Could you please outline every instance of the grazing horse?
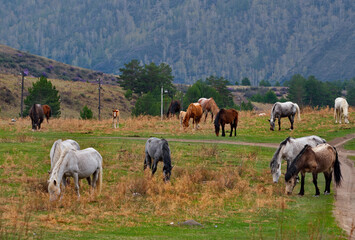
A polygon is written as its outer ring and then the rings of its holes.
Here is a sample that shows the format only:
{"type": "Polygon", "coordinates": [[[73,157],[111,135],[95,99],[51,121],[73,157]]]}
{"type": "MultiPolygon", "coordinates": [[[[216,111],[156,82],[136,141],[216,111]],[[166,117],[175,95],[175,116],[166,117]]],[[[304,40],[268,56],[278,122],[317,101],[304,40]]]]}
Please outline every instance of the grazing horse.
{"type": "Polygon", "coordinates": [[[296,103],[288,102],[283,103],[279,102],[276,102],[273,106],[271,112],[271,116],[269,121],[270,123],[270,130],[274,131],[275,125],[275,119],[278,118],[279,130],[281,130],[281,118],[286,117],[288,117],[290,121],[291,125],[291,130],[293,130],[294,117],[297,112],[298,118],[298,120],[302,120],[300,118],[300,111],[299,107],[296,103]]]}
{"type": "Polygon", "coordinates": [[[112,116],[113,118],[113,127],[115,128],[119,128],[119,124],[120,112],[118,109],[117,109],[113,110],[112,116]]]}
{"type": "Polygon", "coordinates": [[[49,121],[48,121],[51,116],[51,109],[49,105],[42,105],[43,111],[46,118],[47,119],[47,123],[49,123],[49,121]]]}
{"type": "MultiPolygon", "coordinates": [[[[54,142],[50,151],[50,155],[51,165],[50,171],[48,172],[50,175],[57,161],[59,160],[61,152],[66,148],[68,148],[74,150],[80,150],[80,146],[79,145],[76,141],[69,139],[63,141],[60,139],[58,139],[58,140],[54,142]],[[62,150],[58,151],[59,147],[62,150]]],[[[66,182],[63,178],[63,183],[65,187],[66,182]]]]}
{"type": "Polygon", "coordinates": [[[181,106],[180,101],[176,100],[175,101],[171,101],[171,102],[168,109],[166,116],[169,117],[171,115],[172,115],[176,114],[180,112],[181,106]]]}
{"type": "Polygon", "coordinates": [[[317,174],[323,172],[326,182],[324,194],[330,194],[330,186],[332,178],[332,174],[334,170],[334,173],[336,186],[340,186],[342,178],[339,159],[338,158],[338,154],[335,148],[328,144],[324,143],[313,147],[306,145],[293,161],[287,172],[285,176],[286,186],[286,193],[291,195],[296,183],[296,176],[300,171],[302,176],[301,181],[301,187],[299,195],[304,195],[304,190],[305,172],[311,172],[313,176],[313,183],[316,190],[315,197],[320,195],[319,189],[317,185],[317,174]]]}
{"type": "Polygon", "coordinates": [[[214,123],[216,136],[219,136],[220,124],[222,127],[222,136],[225,136],[225,129],[224,131],[225,124],[229,124],[228,123],[231,125],[231,129],[230,136],[231,138],[233,131],[233,127],[234,129],[234,136],[236,136],[236,132],[238,121],[238,112],[234,109],[224,109],[222,108],[218,113],[216,116],[214,123]]]}
{"type": "Polygon", "coordinates": [[[347,99],[341,98],[343,97],[339,97],[335,99],[334,115],[335,119],[335,123],[339,122],[341,125],[341,121],[342,117],[344,117],[344,121],[347,125],[349,123],[348,118],[348,108],[349,106],[346,100],[347,99]]]}
{"type": "Polygon", "coordinates": [[[198,125],[199,123],[203,113],[201,105],[198,103],[191,103],[188,108],[186,112],[185,116],[183,119],[183,127],[187,128],[189,125],[189,119],[192,118],[193,118],[193,127],[196,123],[195,128],[197,131],[198,125]]]}
{"type": "Polygon", "coordinates": [[[209,111],[211,114],[211,122],[213,122],[213,117],[216,116],[219,111],[219,109],[216,103],[212,97],[208,99],[206,98],[200,98],[198,101],[199,104],[200,102],[203,111],[205,114],[205,118],[204,122],[206,122],[206,119],[209,111]]]}
{"type": "Polygon", "coordinates": [[[307,144],[313,147],[323,143],[326,143],[326,140],[314,135],[310,136],[309,136],[298,138],[293,138],[289,137],[285,139],[285,140],[281,142],[277,150],[276,150],[270,163],[271,174],[272,174],[274,184],[275,183],[277,183],[281,174],[281,163],[282,159],[286,161],[287,161],[287,166],[289,166],[298,154],[303,148],[306,144],[307,144]]]}
{"type": "Polygon", "coordinates": [[[163,169],[164,177],[164,181],[166,182],[170,180],[171,172],[172,168],[173,168],[171,164],[171,152],[168,143],[165,139],[161,139],[153,137],[152,137],[147,140],[147,141],[145,145],[145,152],[144,167],[144,171],[149,165],[149,167],[152,171],[152,176],[153,176],[157,169],[157,165],[159,161],[163,161],[164,165],[163,169]],[[152,157],[153,159],[153,166],[152,163],[152,157]]]}
{"type": "Polygon", "coordinates": [[[33,105],[30,110],[29,113],[32,123],[32,130],[34,131],[38,129],[39,131],[42,123],[44,118],[44,114],[42,106],[39,104],[33,104],[33,105]]]}
{"type": "Polygon", "coordinates": [[[179,117],[180,121],[180,125],[183,126],[183,120],[186,114],[186,112],[184,111],[180,111],[179,117]]]}

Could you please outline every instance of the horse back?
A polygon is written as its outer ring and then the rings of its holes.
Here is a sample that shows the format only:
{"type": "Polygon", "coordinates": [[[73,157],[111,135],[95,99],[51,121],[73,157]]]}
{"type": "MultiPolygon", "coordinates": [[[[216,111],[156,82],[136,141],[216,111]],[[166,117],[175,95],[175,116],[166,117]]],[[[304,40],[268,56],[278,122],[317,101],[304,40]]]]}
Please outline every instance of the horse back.
{"type": "Polygon", "coordinates": [[[317,170],[315,171],[320,172],[331,171],[336,159],[336,152],[334,148],[330,145],[326,143],[322,144],[320,144],[312,148],[315,154],[317,165],[317,170]]]}

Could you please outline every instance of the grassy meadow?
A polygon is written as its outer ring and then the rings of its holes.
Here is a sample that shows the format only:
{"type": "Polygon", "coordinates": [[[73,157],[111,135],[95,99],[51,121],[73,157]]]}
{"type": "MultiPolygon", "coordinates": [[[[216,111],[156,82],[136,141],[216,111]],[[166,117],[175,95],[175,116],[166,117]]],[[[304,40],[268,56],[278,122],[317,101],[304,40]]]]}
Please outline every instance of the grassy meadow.
{"type": "MultiPolygon", "coordinates": [[[[313,197],[314,189],[310,175],[306,176],[305,197],[298,197],[299,185],[295,189],[292,196],[284,195],[284,184],[281,177],[279,183],[273,184],[269,168],[269,164],[275,149],[269,148],[228,144],[238,141],[251,142],[279,143],[288,136],[297,137],[315,134],[329,141],[335,138],[355,132],[355,118],[354,109],[350,109],[350,124],[334,124],[332,109],[324,109],[317,111],[310,109],[303,109],[300,122],[296,120],[293,131],[288,130],[290,126],[288,119],[282,119],[282,130],[273,132],[269,131],[268,116],[258,117],[252,112],[241,112],[236,137],[215,137],[213,125],[208,121],[200,124],[200,130],[182,129],[177,118],[160,120],[156,117],[148,117],[126,118],[121,120],[119,129],[113,129],[111,119],[86,121],[74,119],[50,119],[49,125],[44,121],[41,131],[32,132],[29,118],[12,123],[7,119],[0,119],[0,239],[7,239],[95,239],[157,239],[161,238],[178,239],[224,239],[228,238],[247,239],[346,239],[345,233],[338,226],[332,214],[334,198],[333,192],[327,196],[313,197]],[[49,150],[56,139],[75,139],[82,149],[92,147],[99,151],[103,158],[103,188],[100,197],[91,191],[85,181],[81,181],[81,199],[77,200],[72,180],[61,201],[50,202],[47,190],[48,171],[50,167],[49,150]],[[169,141],[174,166],[170,183],[163,184],[162,163],[158,163],[158,170],[154,177],[147,171],[143,172],[144,147],[146,139],[151,136],[162,137],[169,139],[183,139],[187,142],[169,141]],[[204,225],[202,227],[185,226],[180,223],[192,219],[204,225]],[[210,143],[193,142],[188,140],[215,140],[210,143]]],[[[320,174],[319,181],[320,190],[324,189],[324,179],[320,174]]]]}

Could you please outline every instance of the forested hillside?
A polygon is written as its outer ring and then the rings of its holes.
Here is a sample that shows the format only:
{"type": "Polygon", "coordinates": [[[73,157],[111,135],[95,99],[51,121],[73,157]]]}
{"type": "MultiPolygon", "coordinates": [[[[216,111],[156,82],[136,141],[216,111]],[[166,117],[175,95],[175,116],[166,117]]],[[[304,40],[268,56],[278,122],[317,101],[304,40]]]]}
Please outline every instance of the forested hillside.
{"type": "Polygon", "coordinates": [[[247,76],[254,84],[266,78],[272,83],[288,79],[297,72],[305,76],[314,75],[321,80],[349,79],[355,76],[354,60],[354,14],[355,4],[353,0],[334,0],[310,1],[274,0],[270,1],[256,0],[223,0],[219,1],[199,0],[128,1],[124,0],[96,1],[92,0],[82,1],[63,0],[59,1],[50,1],[0,0],[0,43],[73,65],[111,73],[119,73],[119,68],[133,59],[137,59],[143,63],[155,62],[157,65],[164,61],[172,67],[175,82],[191,83],[212,75],[222,76],[234,83],[247,76]]]}

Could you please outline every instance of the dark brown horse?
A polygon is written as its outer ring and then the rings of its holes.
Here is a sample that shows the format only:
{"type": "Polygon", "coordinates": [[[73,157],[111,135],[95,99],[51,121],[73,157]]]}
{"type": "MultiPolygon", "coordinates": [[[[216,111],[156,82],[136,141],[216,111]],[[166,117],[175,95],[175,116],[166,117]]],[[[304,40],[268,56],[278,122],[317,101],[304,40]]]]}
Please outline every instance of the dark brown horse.
{"type": "Polygon", "coordinates": [[[32,130],[34,131],[38,129],[39,131],[42,123],[44,118],[44,114],[42,106],[39,104],[33,104],[29,112],[29,115],[31,119],[32,123],[32,130]]]}
{"type": "Polygon", "coordinates": [[[176,100],[172,100],[170,104],[166,115],[168,117],[175,114],[179,114],[181,109],[181,106],[180,101],[176,100]]]}
{"type": "Polygon", "coordinates": [[[335,148],[325,142],[324,144],[320,144],[312,148],[310,145],[306,145],[297,156],[289,167],[285,176],[286,186],[286,193],[291,194],[297,182],[296,177],[300,171],[302,176],[301,181],[301,187],[299,195],[304,195],[304,190],[305,172],[311,172],[313,176],[313,183],[316,190],[315,197],[320,195],[319,189],[317,185],[317,174],[323,172],[326,182],[324,194],[329,194],[333,170],[334,172],[335,182],[337,187],[341,184],[342,176],[340,167],[340,163],[338,158],[338,154],[335,148]]]}
{"type": "Polygon", "coordinates": [[[186,112],[185,116],[183,120],[183,127],[186,128],[189,126],[189,119],[192,118],[193,118],[193,125],[196,124],[195,127],[196,131],[199,123],[203,113],[201,105],[198,103],[191,103],[188,108],[186,112]]]}
{"type": "Polygon", "coordinates": [[[48,122],[48,121],[51,116],[51,109],[49,105],[42,105],[43,111],[46,118],[47,120],[47,124],[48,122]]]}
{"type": "Polygon", "coordinates": [[[225,124],[229,124],[228,123],[231,125],[231,129],[230,136],[231,138],[233,131],[233,127],[234,129],[234,136],[236,136],[236,130],[238,122],[238,112],[234,109],[221,109],[216,116],[214,123],[216,136],[219,136],[220,124],[222,127],[222,136],[225,136],[225,129],[224,131],[225,124]]]}

